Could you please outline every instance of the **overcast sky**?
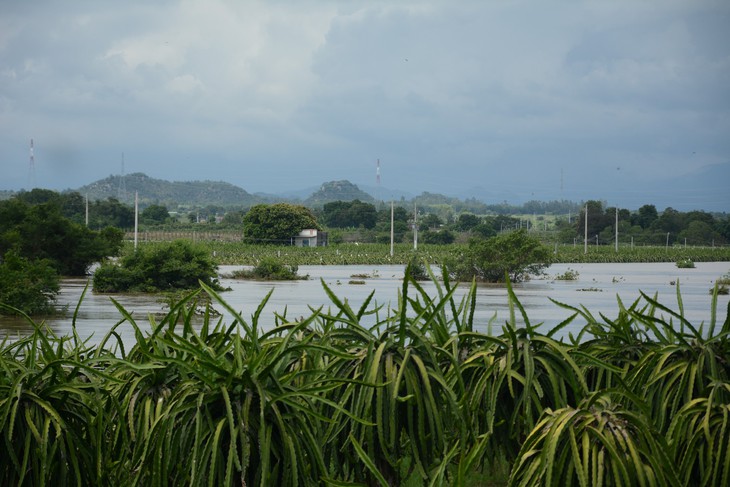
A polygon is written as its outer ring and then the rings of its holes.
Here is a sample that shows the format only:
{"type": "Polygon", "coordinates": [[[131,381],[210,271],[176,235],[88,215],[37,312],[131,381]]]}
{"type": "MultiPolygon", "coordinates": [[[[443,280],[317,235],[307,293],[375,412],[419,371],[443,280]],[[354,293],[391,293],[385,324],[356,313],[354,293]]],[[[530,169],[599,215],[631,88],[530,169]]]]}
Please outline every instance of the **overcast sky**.
{"type": "Polygon", "coordinates": [[[361,186],[375,186],[376,160],[381,159],[381,186],[413,192],[479,195],[487,201],[542,199],[598,199],[634,209],[673,188],[674,208],[730,209],[730,4],[727,0],[493,1],[319,1],[309,0],[32,1],[0,0],[0,189],[73,188],[121,172],[123,152],[125,173],[141,172],[166,180],[224,180],[252,192],[286,192],[344,178],[361,186]],[[712,173],[717,187],[700,187],[698,175],[712,173]],[[29,143],[34,140],[35,172],[29,170],[29,143]],[[688,183],[676,189],[677,177],[688,183]]]}

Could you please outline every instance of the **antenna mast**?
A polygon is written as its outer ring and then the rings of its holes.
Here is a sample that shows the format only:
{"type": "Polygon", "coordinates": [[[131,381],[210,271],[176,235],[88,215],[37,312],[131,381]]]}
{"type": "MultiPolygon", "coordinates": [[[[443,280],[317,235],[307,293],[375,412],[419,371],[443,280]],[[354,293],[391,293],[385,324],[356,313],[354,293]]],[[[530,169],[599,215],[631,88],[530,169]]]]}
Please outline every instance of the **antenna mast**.
{"type": "Polygon", "coordinates": [[[125,171],[124,160],[124,154],[122,151],[121,166],[121,172],[118,189],[117,197],[119,201],[124,202],[127,196],[126,191],[125,171]]]}
{"type": "Polygon", "coordinates": [[[30,139],[29,162],[29,174],[28,178],[29,178],[28,182],[30,187],[29,189],[33,189],[36,185],[35,174],[34,148],[34,143],[32,138],[30,139]]]}
{"type": "Polygon", "coordinates": [[[380,187],[381,180],[380,171],[380,162],[378,158],[377,160],[376,173],[376,205],[380,200],[380,192],[381,194],[380,187]]]}

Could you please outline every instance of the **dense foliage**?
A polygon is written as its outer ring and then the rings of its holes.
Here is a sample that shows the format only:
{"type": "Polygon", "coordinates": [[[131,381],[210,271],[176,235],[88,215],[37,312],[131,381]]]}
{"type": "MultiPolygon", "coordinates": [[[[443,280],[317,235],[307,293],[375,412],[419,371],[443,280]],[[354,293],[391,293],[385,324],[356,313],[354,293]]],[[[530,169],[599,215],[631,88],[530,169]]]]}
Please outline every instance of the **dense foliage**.
{"type": "Polygon", "coordinates": [[[61,275],[84,275],[92,264],[110,256],[116,255],[120,251],[123,233],[110,227],[99,232],[93,231],[82,225],[73,222],[63,216],[59,205],[52,201],[32,205],[18,198],[0,202],[0,256],[12,248],[20,255],[28,259],[48,259],[61,275]]]}
{"type": "Polygon", "coordinates": [[[501,282],[508,278],[515,283],[525,279],[532,275],[540,274],[550,263],[553,257],[549,248],[545,246],[537,239],[528,235],[525,230],[510,231],[488,239],[472,239],[466,252],[456,261],[450,263],[450,267],[454,276],[461,280],[469,281],[473,278],[481,281],[494,282],[501,282]]]}
{"type": "MultiPolygon", "coordinates": [[[[60,289],[59,278],[51,262],[43,259],[30,260],[20,256],[15,250],[9,250],[0,259],[0,302],[28,315],[49,314],[54,312],[53,302],[60,289]]],[[[0,309],[0,315],[9,313],[14,314],[17,312],[7,309],[0,309]]]]}
{"type": "Polygon", "coordinates": [[[357,200],[351,201],[338,201],[325,203],[322,212],[324,222],[328,227],[339,228],[355,227],[356,228],[361,226],[368,229],[374,228],[377,221],[377,213],[375,205],[357,200]]]}
{"type": "Polygon", "coordinates": [[[200,282],[219,290],[216,267],[206,249],[181,240],[174,242],[142,247],[124,256],[119,263],[109,262],[102,265],[95,271],[93,278],[93,287],[95,291],[108,293],[123,292],[155,292],[197,288],[200,282]]]}
{"type": "Polygon", "coordinates": [[[257,205],[253,207],[244,215],[243,222],[244,237],[247,242],[272,244],[290,244],[293,238],[303,229],[321,229],[315,217],[310,210],[302,206],[283,203],[269,205],[257,205]]]}
{"type": "Polygon", "coordinates": [[[597,319],[587,310],[562,305],[570,315],[564,323],[543,333],[532,323],[509,286],[511,316],[494,335],[477,331],[474,319],[475,285],[458,301],[453,284],[436,282],[436,295],[430,295],[407,273],[396,307],[386,310],[367,301],[357,310],[323,286],[331,301],[331,311],[315,310],[310,317],[294,320],[279,315],[271,325],[261,317],[268,296],[248,321],[209,288],[203,290],[235,318],[234,324],[216,323],[208,312],[196,326],[196,293],[175,304],[161,321],[151,320],[148,334],[129,311],[119,308],[123,318],[95,347],[72,337],[58,337],[38,324],[32,336],[0,344],[0,432],[6,454],[0,456],[0,482],[4,485],[76,484],[83,485],[463,485],[506,464],[508,485],[586,485],[705,486],[726,485],[730,474],[730,316],[719,322],[714,300],[711,321],[699,328],[683,318],[681,298],[675,311],[643,294],[628,307],[619,301],[617,317],[597,319]],[[558,340],[562,327],[571,322],[584,323],[581,336],[558,340]],[[132,326],[136,339],[131,343],[121,343],[120,326],[132,326]]]}
{"type": "Polygon", "coordinates": [[[634,212],[625,209],[607,208],[599,201],[588,201],[579,215],[572,230],[574,235],[583,237],[586,230],[585,226],[586,208],[588,217],[588,234],[590,240],[595,237],[603,244],[615,241],[616,219],[618,215],[618,231],[625,241],[627,236],[636,244],[667,244],[710,245],[730,242],[730,220],[717,218],[711,214],[703,211],[681,212],[670,207],[661,212],[657,211],[654,205],[644,205],[634,212]]]}
{"type": "Polygon", "coordinates": [[[170,219],[170,215],[166,206],[157,204],[153,204],[148,206],[140,213],[139,218],[141,222],[152,225],[162,224],[168,222],[170,219]]]}
{"type": "Polygon", "coordinates": [[[85,275],[93,264],[121,252],[123,231],[109,227],[99,231],[94,231],[67,218],[64,213],[74,212],[76,198],[67,198],[49,190],[34,190],[21,193],[16,197],[0,202],[0,302],[13,307],[27,314],[41,314],[53,312],[53,302],[59,290],[59,275],[85,275]]]}

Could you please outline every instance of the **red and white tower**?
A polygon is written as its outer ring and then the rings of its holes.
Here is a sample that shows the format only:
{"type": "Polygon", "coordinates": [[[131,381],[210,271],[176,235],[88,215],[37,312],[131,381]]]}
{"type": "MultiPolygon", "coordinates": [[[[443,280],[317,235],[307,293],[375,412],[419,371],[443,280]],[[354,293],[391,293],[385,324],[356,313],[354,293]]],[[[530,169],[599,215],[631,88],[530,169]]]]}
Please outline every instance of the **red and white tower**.
{"type": "Polygon", "coordinates": [[[376,173],[376,204],[379,204],[380,199],[381,195],[380,185],[381,181],[380,170],[380,162],[378,158],[377,160],[376,173]]]}
{"type": "Polygon", "coordinates": [[[28,182],[30,187],[29,189],[33,189],[36,185],[35,176],[35,172],[34,149],[34,143],[32,137],[30,140],[29,163],[29,178],[28,182]]]}

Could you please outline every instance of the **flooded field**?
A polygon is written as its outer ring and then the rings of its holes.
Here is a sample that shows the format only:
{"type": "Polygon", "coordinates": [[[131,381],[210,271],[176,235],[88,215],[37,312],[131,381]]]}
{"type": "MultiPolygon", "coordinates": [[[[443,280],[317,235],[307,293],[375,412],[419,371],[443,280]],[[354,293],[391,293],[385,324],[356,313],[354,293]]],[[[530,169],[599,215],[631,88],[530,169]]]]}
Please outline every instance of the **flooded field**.
{"type": "MultiPolygon", "coordinates": [[[[546,277],[515,285],[515,291],[533,324],[544,322],[546,329],[563,321],[570,313],[552,303],[549,298],[574,306],[583,305],[597,317],[602,313],[613,319],[618,312],[617,295],[628,305],[643,291],[651,295],[658,294],[659,301],[672,309],[677,309],[675,282],[679,281],[686,318],[696,325],[710,320],[711,312],[709,290],[717,278],[730,271],[730,262],[697,263],[695,269],[678,269],[674,263],[630,264],[557,264],[548,268],[546,277]],[[579,272],[578,280],[562,281],[553,278],[569,269],[579,272]]],[[[396,305],[404,271],[403,265],[393,266],[301,266],[298,273],[310,275],[308,280],[283,282],[264,282],[233,280],[222,277],[221,284],[232,289],[221,296],[245,319],[249,319],[269,291],[273,288],[273,293],[263,312],[262,327],[273,327],[275,313],[285,313],[291,319],[311,315],[310,307],[331,306],[320,280],[324,281],[341,300],[346,299],[356,310],[371,292],[375,291],[374,301],[386,308],[396,305]],[[349,281],[364,281],[364,284],[354,284],[349,281]]],[[[149,314],[161,316],[168,307],[158,296],[138,295],[113,295],[95,294],[89,290],[78,308],[75,325],[80,337],[98,341],[122,316],[112,302],[112,297],[128,310],[143,328],[149,329],[149,314]]],[[[476,314],[476,327],[484,332],[495,314],[494,325],[500,326],[509,315],[506,287],[479,284],[476,314]]],[[[60,307],[68,306],[68,313],[45,320],[57,334],[70,334],[73,324],[72,316],[88,279],[64,279],[58,301],[60,307]]],[[[27,322],[3,316],[0,320],[0,336],[19,336],[31,331],[27,322]]],[[[718,298],[718,320],[724,320],[729,297],[725,295],[718,298]]],[[[577,332],[585,322],[576,320],[566,331],[577,332]]],[[[125,324],[120,329],[127,340],[132,338],[131,327],[125,324]]],[[[422,283],[432,296],[437,296],[437,290],[433,283],[422,283]]],[[[222,266],[219,270],[222,276],[241,266],[222,266]]],[[[223,320],[231,323],[232,317],[224,313],[223,320]]],[[[461,286],[460,296],[468,289],[461,286]]],[[[223,308],[216,303],[216,309],[223,312],[223,308]]]]}

